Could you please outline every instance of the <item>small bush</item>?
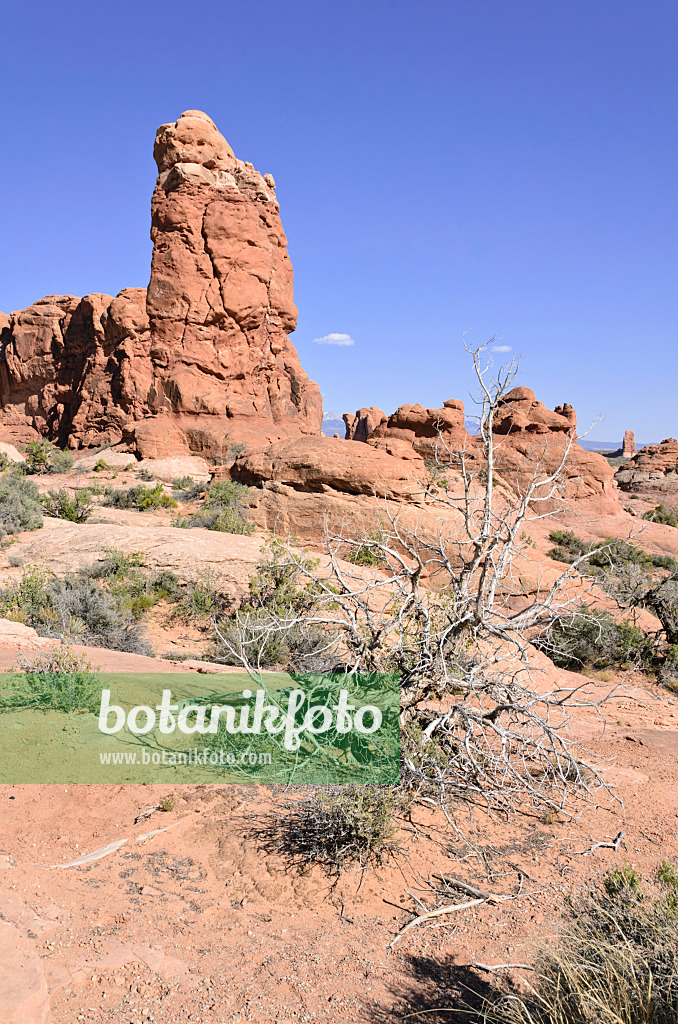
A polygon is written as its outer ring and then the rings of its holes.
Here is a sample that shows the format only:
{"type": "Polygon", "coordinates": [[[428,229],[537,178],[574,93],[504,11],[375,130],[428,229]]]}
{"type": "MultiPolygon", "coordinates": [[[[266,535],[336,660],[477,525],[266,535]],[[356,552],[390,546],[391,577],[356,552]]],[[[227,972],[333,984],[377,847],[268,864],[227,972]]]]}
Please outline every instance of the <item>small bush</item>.
{"type": "Polygon", "coordinates": [[[176,574],[169,570],[163,570],[156,576],[151,585],[153,591],[159,599],[174,603],[181,601],[184,597],[184,591],[176,574]]]}
{"type": "Polygon", "coordinates": [[[678,527],[678,517],[670,510],[666,508],[664,504],[660,504],[655,508],[643,514],[642,519],[674,527],[678,527]]]}
{"type": "Polygon", "coordinates": [[[613,666],[649,666],[653,664],[657,653],[655,639],[626,620],[619,622],[607,611],[590,607],[583,604],[572,614],[561,619],[544,635],[534,643],[547,654],[557,667],[579,672],[585,667],[597,669],[613,666]]]}
{"type": "Polygon", "coordinates": [[[110,467],[103,458],[99,458],[93,468],[94,472],[100,472],[108,470],[110,467]]]}
{"type": "Polygon", "coordinates": [[[582,556],[588,556],[584,565],[593,570],[606,570],[623,568],[634,565],[647,570],[654,568],[678,571],[678,561],[670,556],[649,554],[631,543],[607,537],[604,541],[586,542],[571,531],[554,530],[549,534],[549,538],[556,546],[547,552],[548,557],[570,564],[582,556]]]}
{"type": "Polygon", "coordinates": [[[91,491],[86,488],[82,488],[71,494],[63,488],[57,491],[50,490],[48,494],[40,496],[40,500],[44,513],[48,516],[66,520],[77,523],[85,523],[90,517],[93,510],[92,496],[91,491]]]}
{"type": "Polygon", "coordinates": [[[274,848],[298,861],[321,864],[329,873],[338,874],[348,865],[357,864],[361,867],[381,864],[389,856],[397,852],[395,817],[399,809],[399,797],[395,791],[387,787],[365,786],[345,786],[339,791],[320,793],[294,803],[287,814],[282,814],[271,828],[274,848]]]}
{"type": "Polygon", "coordinates": [[[9,683],[0,687],[0,708],[8,709],[27,708],[54,709],[65,712],[82,711],[94,712],[98,709],[101,695],[100,684],[90,662],[67,646],[58,647],[27,664],[21,673],[13,676],[9,683]]]}
{"type": "Polygon", "coordinates": [[[142,468],[144,469],[139,470],[137,474],[140,480],[145,482],[149,482],[154,479],[152,474],[146,468],[142,468]]]}
{"type": "Polygon", "coordinates": [[[380,547],[385,541],[383,530],[378,530],[369,533],[366,539],[362,541],[356,546],[350,546],[344,556],[345,560],[357,565],[368,567],[383,567],[386,563],[386,559],[380,547]]]}
{"type": "Polygon", "coordinates": [[[177,508],[177,501],[165,493],[161,483],[156,483],[152,488],[146,487],[142,484],[136,485],[126,490],[111,490],[104,500],[104,506],[140,510],[163,508],[177,508]]]}
{"type": "Polygon", "coordinates": [[[48,473],[55,474],[68,472],[74,465],[74,455],[69,451],[60,449],[45,439],[29,442],[24,451],[25,461],[25,471],[30,474],[43,474],[48,473]]]}
{"type": "Polygon", "coordinates": [[[17,533],[24,530],[33,530],[41,528],[43,524],[42,520],[40,499],[38,490],[35,484],[21,476],[17,476],[10,474],[4,474],[0,479],[0,536],[17,533]]]}
{"type": "Polygon", "coordinates": [[[245,505],[250,489],[238,483],[230,481],[218,481],[210,486],[206,493],[204,507],[197,512],[185,517],[177,516],[173,521],[173,525],[183,528],[199,528],[235,534],[250,535],[254,532],[254,527],[245,517],[245,505]]]}

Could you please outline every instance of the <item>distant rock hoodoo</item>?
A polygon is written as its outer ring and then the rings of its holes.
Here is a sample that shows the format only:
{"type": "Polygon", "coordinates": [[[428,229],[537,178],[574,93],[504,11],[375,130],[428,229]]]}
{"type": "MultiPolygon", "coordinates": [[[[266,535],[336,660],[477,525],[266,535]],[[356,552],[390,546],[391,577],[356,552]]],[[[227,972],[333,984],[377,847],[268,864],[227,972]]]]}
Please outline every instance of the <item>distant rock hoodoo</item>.
{"type": "Polygon", "coordinates": [[[259,174],[252,165],[238,159],[211,119],[200,111],[185,111],[176,122],[159,127],[153,149],[159,172],[151,203],[153,251],[149,289],[127,288],[118,295],[49,296],[10,316],[0,314],[0,426],[6,439],[26,440],[41,434],[78,448],[129,439],[136,442],[141,454],[155,455],[159,449],[209,449],[229,441],[265,442],[321,432],[322,406],[319,389],[304,373],[289,335],[296,327],[297,312],[293,297],[293,273],[272,176],[259,174]]]}
{"type": "Polygon", "coordinates": [[[625,432],[623,442],[622,454],[624,458],[632,458],[636,453],[636,448],[634,432],[628,428],[625,432]]]}

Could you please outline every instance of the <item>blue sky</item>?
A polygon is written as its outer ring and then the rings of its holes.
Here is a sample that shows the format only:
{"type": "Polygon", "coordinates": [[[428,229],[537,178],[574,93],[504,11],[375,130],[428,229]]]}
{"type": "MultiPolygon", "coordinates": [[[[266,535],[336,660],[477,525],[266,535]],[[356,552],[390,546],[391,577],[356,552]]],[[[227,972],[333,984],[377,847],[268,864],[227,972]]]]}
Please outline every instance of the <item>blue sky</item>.
{"type": "Polygon", "coordinates": [[[467,399],[472,384],[462,342],[495,336],[523,357],[522,378],[548,406],[571,401],[582,424],[604,415],[591,437],[616,439],[630,426],[641,441],[678,435],[676,282],[677,242],[676,48],[678,5],[662,0],[277,0],[204,2],[32,3],[6,5],[2,15],[0,208],[3,242],[0,252],[0,309],[9,312],[49,293],[109,292],[147,284],[150,271],[149,207],[155,172],[151,148],[156,127],[192,107],[208,111],[240,157],[274,174],[294,269],[299,322],[294,338],[306,371],[321,385],[326,407],[340,412],[375,403],[387,411],[408,400],[436,406],[451,397],[467,399]],[[349,335],[351,344],[313,344],[326,335],[349,335]]]}

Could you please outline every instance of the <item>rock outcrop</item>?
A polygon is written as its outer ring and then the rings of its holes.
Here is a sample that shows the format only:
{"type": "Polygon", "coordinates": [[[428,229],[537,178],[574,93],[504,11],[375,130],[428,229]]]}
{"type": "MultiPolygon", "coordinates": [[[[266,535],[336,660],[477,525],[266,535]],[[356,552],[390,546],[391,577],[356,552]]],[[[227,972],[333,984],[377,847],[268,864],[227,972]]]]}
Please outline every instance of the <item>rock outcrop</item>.
{"type": "Polygon", "coordinates": [[[669,437],[657,445],[649,445],[642,448],[625,464],[618,469],[615,475],[615,480],[619,488],[623,490],[652,495],[663,501],[665,497],[673,497],[678,503],[678,440],[669,437]]]}
{"type": "Polygon", "coordinates": [[[520,385],[507,393],[501,401],[497,410],[494,421],[494,432],[498,434],[509,434],[513,435],[524,434],[539,435],[553,433],[570,434],[576,427],[576,413],[572,406],[566,403],[551,411],[541,402],[536,400],[535,393],[529,388],[520,385]]]}
{"type": "Polygon", "coordinates": [[[419,404],[404,404],[388,417],[377,407],[361,408],[353,415],[345,413],[343,417],[346,427],[346,440],[367,441],[370,445],[387,448],[389,443],[395,440],[404,441],[410,444],[422,455],[430,455],[433,441],[442,436],[446,444],[458,444],[466,439],[463,402],[453,399],[445,401],[442,408],[425,408],[419,404]]]}
{"type": "Polygon", "coordinates": [[[152,201],[153,253],[149,289],[129,288],[117,295],[50,296],[10,316],[0,314],[0,432],[9,441],[44,435],[75,448],[127,440],[138,444],[140,454],[150,457],[188,449],[207,451],[228,441],[271,441],[285,437],[320,433],[322,406],[318,386],[309,380],[288,337],[296,325],[291,266],[271,175],[261,176],[251,165],[238,159],[209,117],[198,111],[186,111],[175,123],[160,126],[154,151],[159,173],[152,201]]]}
{"type": "Polygon", "coordinates": [[[344,413],[342,417],[345,425],[345,440],[366,441],[375,428],[383,421],[387,419],[386,414],[377,406],[359,408],[355,414],[344,413]]]}
{"type": "Polygon", "coordinates": [[[302,438],[282,442],[257,450],[250,450],[237,458],[230,470],[231,477],[245,484],[258,485],[269,482],[290,486],[299,491],[326,493],[332,491],[358,495],[366,495],[399,500],[407,500],[421,495],[424,482],[428,475],[423,461],[410,445],[396,443],[389,452],[359,442],[325,438],[302,438]]]}
{"type": "Polygon", "coordinates": [[[634,432],[629,429],[625,431],[623,442],[622,452],[623,458],[632,458],[636,453],[636,448],[634,432]]]}

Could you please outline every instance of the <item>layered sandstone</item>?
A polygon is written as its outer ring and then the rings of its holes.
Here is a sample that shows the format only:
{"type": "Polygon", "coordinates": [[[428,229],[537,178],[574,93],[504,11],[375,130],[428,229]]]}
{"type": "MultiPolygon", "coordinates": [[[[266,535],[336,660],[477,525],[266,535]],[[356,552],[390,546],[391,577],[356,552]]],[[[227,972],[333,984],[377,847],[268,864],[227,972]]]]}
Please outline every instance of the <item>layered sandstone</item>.
{"type": "Polygon", "coordinates": [[[190,110],[157,131],[154,153],[159,173],[152,201],[153,254],[149,289],[126,289],[118,295],[50,296],[10,316],[0,315],[0,428],[7,439],[22,440],[42,434],[74,448],[128,440],[149,457],[187,449],[212,450],[232,441],[265,441],[320,432],[322,409],[319,388],[305,375],[289,336],[296,326],[292,270],[272,179],[237,158],[208,115],[190,110]]]}
{"type": "Polygon", "coordinates": [[[495,433],[515,435],[525,434],[532,435],[542,435],[556,433],[571,434],[577,426],[576,413],[572,406],[566,403],[551,411],[541,402],[537,400],[535,394],[530,388],[518,386],[506,394],[501,400],[495,415],[493,427],[495,433]]]}

